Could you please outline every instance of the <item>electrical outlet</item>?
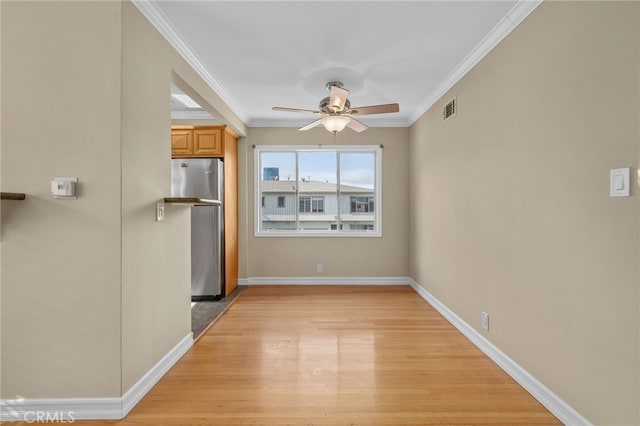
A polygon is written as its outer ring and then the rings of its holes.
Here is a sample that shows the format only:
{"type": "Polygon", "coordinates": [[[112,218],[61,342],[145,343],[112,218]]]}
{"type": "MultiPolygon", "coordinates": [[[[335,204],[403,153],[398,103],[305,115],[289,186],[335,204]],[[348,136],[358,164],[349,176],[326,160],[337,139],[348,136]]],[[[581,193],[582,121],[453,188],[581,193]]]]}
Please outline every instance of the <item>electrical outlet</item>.
{"type": "Polygon", "coordinates": [[[486,312],[481,312],[481,324],[482,328],[488,331],[489,329],[489,314],[486,312]]]}
{"type": "Polygon", "coordinates": [[[322,273],[323,271],[323,265],[322,263],[318,263],[317,266],[317,273],[322,273]]]}
{"type": "Polygon", "coordinates": [[[157,203],[156,206],[156,221],[159,222],[164,221],[164,219],[165,207],[163,203],[157,203]]]}

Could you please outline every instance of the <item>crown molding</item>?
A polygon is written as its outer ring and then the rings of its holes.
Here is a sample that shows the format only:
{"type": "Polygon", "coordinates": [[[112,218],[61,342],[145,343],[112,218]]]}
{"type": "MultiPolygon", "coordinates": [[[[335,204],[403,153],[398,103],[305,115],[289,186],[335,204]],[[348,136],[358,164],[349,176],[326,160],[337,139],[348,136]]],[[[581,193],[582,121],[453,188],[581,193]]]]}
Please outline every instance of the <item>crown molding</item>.
{"type": "Polygon", "coordinates": [[[410,117],[408,125],[411,125],[427,111],[447,92],[479,62],[512,31],[531,13],[544,1],[542,0],[520,0],[460,63],[440,84],[431,94],[416,110],[410,117]]]}
{"type": "Polygon", "coordinates": [[[162,12],[152,1],[144,0],[131,0],[136,7],[183,58],[222,100],[240,119],[244,124],[248,121],[247,117],[243,110],[226,90],[208,70],[186,42],[182,38],[169,22],[166,17],[162,12]]]}

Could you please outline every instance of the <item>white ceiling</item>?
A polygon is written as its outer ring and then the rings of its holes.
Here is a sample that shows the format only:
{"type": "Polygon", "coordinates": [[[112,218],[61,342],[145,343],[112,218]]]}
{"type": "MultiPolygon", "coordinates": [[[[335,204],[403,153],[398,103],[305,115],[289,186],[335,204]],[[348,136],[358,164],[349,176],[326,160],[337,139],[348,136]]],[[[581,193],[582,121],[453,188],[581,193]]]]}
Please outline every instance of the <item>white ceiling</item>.
{"type": "Polygon", "coordinates": [[[299,126],[313,120],[314,116],[296,113],[273,112],[271,106],[317,109],[319,100],[328,95],[324,84],[329,81],[341,81],[350,92],[349,99],[353,107],[398,102],[400,113],[365,116],[361,120],[371,126],[409,126],[531,12],[541,1],[277,1],[139,1],[134,3],[248,126],[299,126]]]}

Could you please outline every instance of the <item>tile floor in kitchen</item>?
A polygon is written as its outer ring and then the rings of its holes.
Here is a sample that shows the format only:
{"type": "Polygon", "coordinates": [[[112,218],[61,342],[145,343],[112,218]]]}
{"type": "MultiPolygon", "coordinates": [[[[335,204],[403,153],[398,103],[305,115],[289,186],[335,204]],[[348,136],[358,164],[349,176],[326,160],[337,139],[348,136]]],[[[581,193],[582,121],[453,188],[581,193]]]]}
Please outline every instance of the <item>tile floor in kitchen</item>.
{"type": "Polygon", "coordinates": [[[197,339],[214,321],[220,317],[242,292],[247,286],[239,286],[227,296],[219,300],[213,301],[206,301],[192,302],[191,313],[191,322],[194,339],[197,339]]]}

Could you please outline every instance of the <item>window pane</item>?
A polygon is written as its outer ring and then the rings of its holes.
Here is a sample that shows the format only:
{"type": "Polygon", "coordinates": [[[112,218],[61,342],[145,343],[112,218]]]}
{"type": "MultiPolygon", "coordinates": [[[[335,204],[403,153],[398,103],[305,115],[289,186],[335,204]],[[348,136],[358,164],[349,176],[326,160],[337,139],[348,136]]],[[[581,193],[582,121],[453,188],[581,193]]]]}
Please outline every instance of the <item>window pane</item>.
{"type": "Polygon", "coordinates": [[[313,197],[311,198],[312,204],[312,212],[317,213],[324,213],[324,197],[313,197]]]}
{"type": "Polygon", "coordinates": [[[331,230],[333,225],[337,225],[337,155],[336,151],[308,152],[303,151],[298,153],[299,169],[299,229],[306,230],[331,230]]]}
{"type": "Polygon", "coordinates": [[[260,167],[262,203],[261,214],[261,230],[296,230],[296,213],[295,209],[296,203],[296,157],[295,152],[262,152],[260,156],[260,167]]]}
{"type": "Polygon", "coordinates": [[[343,229],[351,231],[370,231],[375,230],[375,215],[374,210],[375,188],[375,152],[358,152],[356,153],[340,153],[340,172],[341,192],[340,213],[343,229]]]}
{"type": "Polygon", "coordinates": [[[299,212],[304,213],[310,213],[311,211],[311,198],[306,196],[301,196],[299,199],[299,212]]]}

